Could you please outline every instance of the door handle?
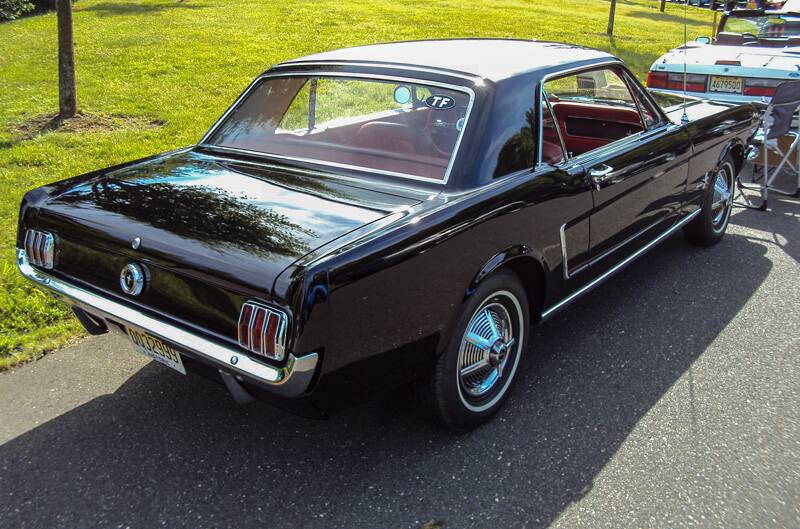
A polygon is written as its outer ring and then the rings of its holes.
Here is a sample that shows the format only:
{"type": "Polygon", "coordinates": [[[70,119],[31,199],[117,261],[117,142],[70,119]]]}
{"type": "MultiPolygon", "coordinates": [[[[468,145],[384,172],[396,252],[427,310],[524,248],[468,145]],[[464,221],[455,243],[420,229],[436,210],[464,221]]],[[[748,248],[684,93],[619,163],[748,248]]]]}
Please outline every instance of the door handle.
{"type": "Polygon", "coordinates": [[[599,191],[604,184],[615,183],[614,169],[606,164],[602,164],[589,170],[589,176],[597,191],[599,191]]]}

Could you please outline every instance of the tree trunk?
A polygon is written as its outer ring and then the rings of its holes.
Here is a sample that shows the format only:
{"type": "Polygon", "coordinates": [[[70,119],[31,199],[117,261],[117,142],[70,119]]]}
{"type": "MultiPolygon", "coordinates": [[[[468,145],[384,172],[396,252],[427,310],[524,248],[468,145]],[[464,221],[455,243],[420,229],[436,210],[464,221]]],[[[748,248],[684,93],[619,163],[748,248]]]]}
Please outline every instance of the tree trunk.
{"type": "Polygon", "coordinates": [[[607,33],[610,37],[613,35],[614,23],[616,4],[616,0],[611,0],[611,3],[608,24],[607,29],[607,33]]]}
{"type": "Polygon", "coordinates": [[[660,10],[662,13],[666,11],[665,10],[666,0],[660,0],[660,10]]]}
{"type": "Polygon", "coordinates": [[[73,34],[72,9],[72,0],[57,0],[58,51],[59,73],[59,118],[64,119],[74,117],[77,111],[77,105],[75,75],[73,34]]]}

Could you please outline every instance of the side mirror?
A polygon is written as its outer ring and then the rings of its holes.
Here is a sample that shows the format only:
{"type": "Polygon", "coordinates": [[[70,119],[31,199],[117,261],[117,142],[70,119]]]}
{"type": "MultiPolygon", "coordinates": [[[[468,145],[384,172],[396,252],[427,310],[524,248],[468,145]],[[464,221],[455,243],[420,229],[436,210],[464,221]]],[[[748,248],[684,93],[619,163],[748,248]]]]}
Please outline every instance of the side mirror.
{"type": "Polygon", "coordinates": [[[706,36],[699,36],[694,40],[698,43],[705,44],[710,44],[711,42],[711,38],[706,36]]]}

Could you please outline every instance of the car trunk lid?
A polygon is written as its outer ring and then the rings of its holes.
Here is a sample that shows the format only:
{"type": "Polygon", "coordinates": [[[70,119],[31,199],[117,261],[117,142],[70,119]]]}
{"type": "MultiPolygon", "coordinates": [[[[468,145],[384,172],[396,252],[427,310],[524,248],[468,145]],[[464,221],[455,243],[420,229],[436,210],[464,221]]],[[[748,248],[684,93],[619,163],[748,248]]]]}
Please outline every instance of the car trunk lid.
{"type": "Polygon", "coordinates": [[[243,300],[255,298],[285,304],[280,300],[271,300],[274,279],[293,262],[322,245],[347,238],[347,234],[421,201],[412,193],[402,196],[334,177],[229,159],[188,151],[127,167],[88,179],[76,179],[53,185],[47,199],[30,213],[24,223],[56,233],[58,254],[55,271],[131,301],[217,333],[226,338],[235,339],[234,322],[243,300]],[[118,283],[122,268],[132,260],[147,266],[150,286],[136,299],[123,294],[118,283]]]}

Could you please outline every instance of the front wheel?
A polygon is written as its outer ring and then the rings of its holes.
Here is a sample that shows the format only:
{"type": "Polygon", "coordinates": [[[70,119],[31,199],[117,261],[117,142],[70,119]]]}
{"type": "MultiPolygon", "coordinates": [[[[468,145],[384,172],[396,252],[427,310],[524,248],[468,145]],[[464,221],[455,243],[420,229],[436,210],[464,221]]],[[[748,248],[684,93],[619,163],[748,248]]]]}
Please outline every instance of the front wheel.
{"type": "Polygon", "coordinates": [[[727,155],[712,174],[710,186],[705,196],[701,211],[684,229],[684,234],[690,243],[703,246],[710,246],[719,242],[723,237],[727,228],[732,209],[735,180],[736,175],[735,166],[730,155],[727,155]]]}
{"type": "Polygon", "coordinates": [[[434,375],[425,385],[423,395],[439,423],[455,431],[468,431],[488,421],[502,406],[516,378],[521,359],[526,348],[529,322],[529,309],[526,291],[513,273],[503,272],[486,279],[477,289],[466,304],[445,349],[438,359],[434,375]]]}

